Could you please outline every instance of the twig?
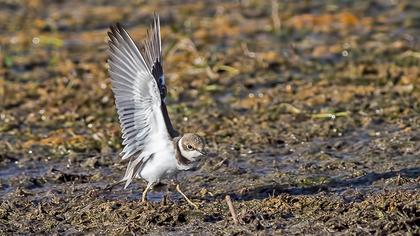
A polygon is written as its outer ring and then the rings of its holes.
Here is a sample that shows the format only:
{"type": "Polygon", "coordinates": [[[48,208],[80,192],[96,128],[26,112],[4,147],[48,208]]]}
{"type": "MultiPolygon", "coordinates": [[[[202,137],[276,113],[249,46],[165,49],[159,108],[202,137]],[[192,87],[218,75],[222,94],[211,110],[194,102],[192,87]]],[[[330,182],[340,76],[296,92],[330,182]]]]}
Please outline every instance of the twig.
{"type": "Polygon", "coordinates": [[[225,199],[227,203],[231,214],[234,222],[236,225],[239,224],[236,213],[235,212],[231,199],[229,195],[226,195],[225,199]]]}
{"type": "Polygon", "coordinates": [[[400,57],[413,57],[419,59],[420,59],[420,52],[417,52],[409,50],[410,51],[407,51],[401,54],[400,57]]]}
{"type": "Polygon", "coordinates": [[[227,157],[225,158],[221,161],[214,165],[213,170],[215,170],[222,166],[227,159],[227,157]]]}
{"type": "Polygon", "coordinates": [[[324,113],[314,114],[310,117],[315,118],[329,118],[334,119],[338,117],[345,117],[350,115],[350,112],[339,112],[337,113],[324,113]]]}
{"type": "Polygon", "coordinates": [[[125,181],[120,180],[120,181],[112,183],[113,184],[109,184],[103,188],[103,190],[108,191],[112,190],[114,187],[122,183],[123,182],[125,181]]]}
{"type": "Polygon", "coordinates": [[[241,48],[246,56],[250,57],[251,58],[255,58],[257,55],[257,53],[249,51],[248,47],[246,43],[242,42],[241,44],[241,48]]]}
{"type": "Polygon", "coordinates": [[[272,17],[273,25],[274,32],[276,32],[280,30],[281,26],[281,22],[278,11],[279,11],[279,4],[277,0],[272,0],[271,2],[272,6],[272,11],[271,13],[272,17]]]}

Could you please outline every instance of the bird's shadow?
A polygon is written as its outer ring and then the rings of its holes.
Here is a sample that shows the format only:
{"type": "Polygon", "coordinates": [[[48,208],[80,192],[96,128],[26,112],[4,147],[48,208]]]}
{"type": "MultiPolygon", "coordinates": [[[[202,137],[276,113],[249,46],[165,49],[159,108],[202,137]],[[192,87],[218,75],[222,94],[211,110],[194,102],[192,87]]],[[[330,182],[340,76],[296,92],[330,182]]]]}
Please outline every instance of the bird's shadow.
{"type": "Polygon", "coordinates": [[[276,183],[260,186],[240,193],[234,190],[214,195],[213,198],[222,198],[229,194],[231,198],[237,201],[243,201],[257,199],[263,199],[275,195],[286,193],[292,195],[306,195],[315,194],[321,192],[342,192],[351,189],[368,188],[375,182],[382,179],[388,179],[399,176],[403,178],[410,178],[414,179],[420,177],[420,167],[415,167],[411,168],[407,168],[397,171],[392,171],[381,173],[372,172],[360,177],[349,179],[336,179],[328,183],[310,186],[299,187],[276,183]]]}

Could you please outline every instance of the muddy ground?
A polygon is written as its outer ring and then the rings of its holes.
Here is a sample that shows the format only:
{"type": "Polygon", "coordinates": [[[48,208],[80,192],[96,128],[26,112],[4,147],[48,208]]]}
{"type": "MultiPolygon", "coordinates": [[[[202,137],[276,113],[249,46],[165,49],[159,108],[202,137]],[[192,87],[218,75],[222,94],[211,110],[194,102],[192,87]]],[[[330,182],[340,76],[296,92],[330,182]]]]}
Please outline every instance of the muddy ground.
{"type": "Polygon", "coordinates": [[[262,234],[379,234],[420,234],[420,85],[420,3],[416,1],[219,1],[161,1],[134,1],[130,4],[114,1],[9,1],[0,1],[0,229],[1,235],[20,234],[64,234],[92,233],[111,235],[134,234],[182,235],[186,233],[223,235],[262,234]],[[122,185],[107,190],[108,185],[122,178],[126,164],[119,159],[121,136],[107,72],[107,26],[118,21],[127,27],[136,41],[142,39],[155,11],[161,16],[166,78],[169,85],[169,112],[175,126],[182,132],[197,132],[206,138],[210,154],[197,172],[183,173],[180,180],[185,191],[201,208],[195,211],[176,192],[172,192],[168,201],[161,201],[166,189],[158,189],[149,195],[150,204],[141,204],[139,200],[145,183],[139,180],[124,190],[122,185]],[[231,196],[240,224],[234,225],[225,200],[226,194],[231,196]]]}

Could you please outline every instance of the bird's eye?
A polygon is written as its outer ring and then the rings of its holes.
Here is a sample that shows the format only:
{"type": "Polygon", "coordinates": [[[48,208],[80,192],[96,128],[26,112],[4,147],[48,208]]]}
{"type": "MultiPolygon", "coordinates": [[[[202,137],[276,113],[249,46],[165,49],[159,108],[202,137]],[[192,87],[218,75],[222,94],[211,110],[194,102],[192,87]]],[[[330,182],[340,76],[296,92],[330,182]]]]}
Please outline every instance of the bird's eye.
{"type": "Polygon", "coordinates": [[[190,145],[187,145],[187,147],[190,151],[191,150],[194,148],[190,145]]]}

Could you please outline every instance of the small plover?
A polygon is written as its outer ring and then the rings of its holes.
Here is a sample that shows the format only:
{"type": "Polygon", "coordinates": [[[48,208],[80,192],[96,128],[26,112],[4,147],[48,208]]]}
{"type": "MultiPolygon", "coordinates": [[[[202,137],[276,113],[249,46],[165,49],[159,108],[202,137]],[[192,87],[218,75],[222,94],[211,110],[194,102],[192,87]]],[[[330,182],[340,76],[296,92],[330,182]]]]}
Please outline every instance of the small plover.
{"type": "MultiPolygon", "coordinates": [[[[121,153],[123,160],[128,159],[129,163],[122,181],[126,182],[125,189],[134,178],[141,178],[149,182],[142,194],[142,202],[146,201],[148,190],[165,178],[174,178],[179,171],[193,169],[204,155],[204,141],[199,135],[191,133],[181,134],[175,130],[171,123],[165,103],[167,92],[163,70],[160,23],[159,16],[155,13],[154,20],[140,49],[136,45],[126,30],[119,24],[110,27],[109,36],[109,57],[108,61],[113,93],[115,97],[115,102],[122,132],[123,145],[125,145],[121,153]]],[[[180,189],[179,184],[175,188],[188,202],[197,208],[197,205],[191,202],[180,189]]]]}

